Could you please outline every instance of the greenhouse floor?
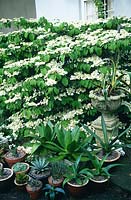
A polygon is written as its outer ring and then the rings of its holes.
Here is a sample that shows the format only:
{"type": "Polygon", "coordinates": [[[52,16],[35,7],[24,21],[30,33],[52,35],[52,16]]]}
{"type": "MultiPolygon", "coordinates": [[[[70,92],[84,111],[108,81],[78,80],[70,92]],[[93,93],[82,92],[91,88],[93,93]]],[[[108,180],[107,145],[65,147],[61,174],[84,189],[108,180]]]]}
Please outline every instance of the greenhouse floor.
{"type": "MultiPolygon", "coordinates": [[[[127,149],[126,151],[126,155],[125,156],[121,158],[119,163],[123,163],[124,165],[118,169],[113,172],[113,175],[110,182],[103,192],[92,192],[87,191],[87,194],[79,197],[78,198],[70,197],[69,196],[68,200],[91,200],[131,200],[131,150],[127,149]]],[[[28,194],[25,191],[19,190],[15,187],[13,186],[10,190],[0,193],[0,200],[28,200],[30,199],[28,194]]],[[[38,200],[44,200],[44,197],[42,197],[38,200]]]]}

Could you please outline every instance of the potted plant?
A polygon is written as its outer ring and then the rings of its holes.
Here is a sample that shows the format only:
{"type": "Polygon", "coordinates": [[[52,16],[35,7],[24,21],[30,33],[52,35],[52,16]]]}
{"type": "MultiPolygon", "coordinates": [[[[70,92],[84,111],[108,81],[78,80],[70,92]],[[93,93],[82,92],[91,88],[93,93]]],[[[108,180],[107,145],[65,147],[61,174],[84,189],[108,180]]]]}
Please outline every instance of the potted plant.
{"type": "Polygon", "coordinates": [[[62,186],[62,185],[64,178],[65,169],[65,165],[64,161],[54,161],[56,162],[52,162],[51,165],[51,176],[48,177],[48,181],[50,185],[56,186],[58,187],[62,186]]]}
{"type": "Polygon", "coordinates": [[[44,188],[43,187],[44,195],[45,199],[48,200],[57,200],[66,199],[65,193],[64,189],[60,188],[61,187],[56,187],[49,184],[46,184],[44,188]]]}
{"type": "Polygon", "coordinates": [[[24,162],[19,162],[15,163],[12,167],[12,169],[15,174],[20,173],[24,173],[22,172],[27,173],[29,170],[29,164],[24,162]]]}
{"type": "Polygon", "coordinates": [[[48,178],[50,174],[49,162],[47,161],[45,157],[36,157],[34,161],[31,162],[31,168],[30,173],[29,173],[32,178],[40,180],[44,183],[46,183],[48,178]]]}
{"type": "Polygon", "coordinates": [[[12,169],[8,168],[4,168],[2,163],[0,163],[0,190],[1,192],[6,189],[6,190],[11,187],[12,183],[13,172],[12,169]]]}
{"type": "Polygon", "coordinates": [[[69,191],[71,195],[75,196],[79,196],[86,192],[87,188],[87,184],[88,184],[90,178],[93,177],[93,176],[90,169],[89,168],[85,168],[81,166],[80,162],[82,155],[80,155],[73,164],[68,166],[67,172],[65,174],[65,178],[63,184],[64,186],[66,182],[67,184],[67,188],[69,191]]]}
{"type": "MultiPolygon", "coordinates": [[[[117,136],[118,132],[118,129],[120,124],[119,119],[117,113],[117,111],[122,104],[123,106],[123,104],[129,108],[130,108],[130,106],[127,102],[124,104],[123,98],[126,94],[131,92],[131,83],[128,84],[124,79],[124,77],[129,75],[129,81],[131,81],[131,73],[126,72],[128,71],[119,70],[119,60],[120,54],[118,53],[117,52],[115,56],[114,54],[114,58],[104,59],[107,65],[106,69],[101,69],[102,74],[104,74],[103,76],[103,80],[97,86],[96,90],[90,91],[89,97],[91,98],[92,105],[100,112],[101,112],[104,118],[107,128],[108,134],[112,135],[113,131],[117,136]]],[[[101,125],[101,121],[99,116],[93,123],[93,126],[96,130],[100,137],[102,134],[101,125]]]]}
{"type": "MultiPolygon", "coordinates": [[[[88,133],[92,134],[97,141],[98,141],[97,144],[97,155],[99,159],[101,159],[106,155],[107,155],[105,160],[103,161],[106,162],[112,162],[118,160],[120,157],[120,152],[116,150],[122,146],[126,146],[127,145],[125,144],[123,144],[119,142],[119,139],[131,129],[131,126],[129,127],[121,133],[116,136],[114,136],[110,137],[107,132],[106,126],[103,116],[101,116],[101,124],[103,133],[103,137],[98,136],[98,134],[94,131],[92,131],[89,127],[85,126],[84,127],[87,131],[88,133]]],[[[130,147],[131,147],[131,146],[129,143],[127,146],[130,147]]],[[[96,149],[96,146],[95,147],[96,149]]]]}
{"type": "Polygon", "coordinates": [[[12,167],[12,165],[18,162],[24,161],[24,160],[26,156],[26,152],[22,150],[18,150],[16,146],[14,147],[4,155],[4,158],[7,163],[9,167],[12,167]]]}
{"type": "Polygon", "coordinates": [[[21,189],[25,188],[25,186],[27,183],[29,176],[25,173],[24,172],[16,174],[16,176],[14,182],[17,187],[21,189]]]}
{"type": "Polygon", "coordinates": [[[34,179],[30,177],[29,178],[27,182],[26,189],[29,194],[31,199],[33,200],[37,200],[39,197],[40,196],[43,184],[41,184],[43,183],[39,180],[34,179]]]}
{"type": "Polygon", "coordinates": [[[110,169],[111,169],[118,166],[123,165],[121,164],[109,164],[105,166],[104,163],[108,155],[104,156],[101,160],[97,159],[99,158],[91,152],[88,152],[88,156],[92,164],[92,171],[93,177],[90,178],[91,182],[90,181],[90,185],[94,192],[95,191],[99,191],[104,189],[107,185],[109,179],[111,175],[110,173],[110,169]]]}

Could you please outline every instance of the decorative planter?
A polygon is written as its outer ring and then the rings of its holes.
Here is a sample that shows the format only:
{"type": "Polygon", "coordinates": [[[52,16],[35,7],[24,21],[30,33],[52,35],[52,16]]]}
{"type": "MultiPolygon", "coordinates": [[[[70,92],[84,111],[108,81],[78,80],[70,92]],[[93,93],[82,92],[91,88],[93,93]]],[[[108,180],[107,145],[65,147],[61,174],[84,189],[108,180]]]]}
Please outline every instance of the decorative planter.
{"type": "Polygon", "coordinates": [[[13,170],[9,168],[4,168],[4,176],[0,176],[0,192],[4,191],[5,189],[6,191],[10,188],[11,188],[13,181],[13,170]]]}
{"type": "Polygon", "coordinates": [[[75,197],[83,195],[87,192],[87,187],[89,180],[87,182],[81,185],[73,184],[71,182],[67,182],[67,188],[72,196],[77,196],[75,197]]]}
{"type": "Polygon", "coordinates": [[[30,199],[34,200],[38,200],[39,196],[41,195],[42,185],[43,185],[41,181],[39,181],[40,185],[39,187],[34,187],[36,186],[32,187],[28,184],[26,186],[26,190],[29,194],[30,195],[30,199]]]}
{"type": "MultiPolygon", "coordinates": [[[[107,97],[107,99],[105,99],[105,97],[100,95],[99,93],[95,91],[91,91],[89,96],[91,99],[92,105],[100,112],[101,112],[104,118],[109,136],[111,136],[114,132],[116,136],[117,134],[118,136],[118,131],[119,123],[120,125],[119,119],[116,113],[117,109],[121,106],[122,102],[122,98],[126,95],[119,91],[118,94],[107,97]]],[[[103,138],[103,134],[101,124],[101,117],[98,117],[92,124],[96,131],[98,135],[102,138],[103,138]]]]}
{"type": "Polygon", "coordinates": [[[16,163],[12,166],[12,169],[15,174],[23,173],[27,173],[28,172],[30,167],[28,163],[22,162],[19,163],[22,164],[26,166],[26,170],[20,171],[15,171],[13,168],[16,163]]]}
{"type": "Polygon", "coordinates": [[[52,175],[51,177],[50,175],[48,178],[48,183],[53,186],[57,187],[61,187],[64,180],[64,178],[62,177],[58,179],[53,179],[52,175]]]}
{"type": "Polygon", "coordinates": [[[7,152],[4,156],[4,158],[10,168],[14,165],[13,164],[17,163],[18,162],[24,161],[25,157],[26,157],[26,153],[23,151],[18,151],[18,155],[20,156],[16,157],[12,156],[13,155],[9,152],[7,152]]]}

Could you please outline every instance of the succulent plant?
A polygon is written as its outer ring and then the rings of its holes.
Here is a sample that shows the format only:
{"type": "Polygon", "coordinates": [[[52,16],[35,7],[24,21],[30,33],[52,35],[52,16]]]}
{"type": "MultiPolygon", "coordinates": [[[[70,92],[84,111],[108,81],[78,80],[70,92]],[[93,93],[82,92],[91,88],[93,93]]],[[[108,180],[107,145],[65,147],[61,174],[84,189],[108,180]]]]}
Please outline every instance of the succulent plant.
{"type": "Polygon", "coordinates": [[[49,161],[48,163],[45,157],[38,157],[36,158],[35,159],[35,160],[31,162],[31,167],[34,171],[35,170],[36,173],[39,174],[45,171],[48,171],[49,169],[48,165],[49,167],[49,161]]]}

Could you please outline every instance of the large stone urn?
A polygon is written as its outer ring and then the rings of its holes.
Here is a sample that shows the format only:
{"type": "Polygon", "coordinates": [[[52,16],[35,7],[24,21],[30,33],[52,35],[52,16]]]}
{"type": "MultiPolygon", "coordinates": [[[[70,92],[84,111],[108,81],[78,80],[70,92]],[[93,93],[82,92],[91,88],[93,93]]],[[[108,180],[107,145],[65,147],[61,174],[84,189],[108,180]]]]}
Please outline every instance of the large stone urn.
{"type": "MultiPolygon", "coordinates": [[[[118,128],[120,123],[119,120],[117,113],[118,108],[120,107],[122,103],[122,98],[126,95],[122,93],[110,96],[105,99],[105,97],[103,96],[98,95],[95,91],[91,91],[89,96],[91,99],[92,105],[103,115],[109,137],[113,135],[117,135],[118,133],[118,128]]],[[[94,121],[93,121],[92,125],[94,128],[96,132],[101,138],[103,137],[103,133],[101,123],[101,116],[94,121]]]]}

